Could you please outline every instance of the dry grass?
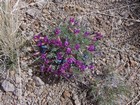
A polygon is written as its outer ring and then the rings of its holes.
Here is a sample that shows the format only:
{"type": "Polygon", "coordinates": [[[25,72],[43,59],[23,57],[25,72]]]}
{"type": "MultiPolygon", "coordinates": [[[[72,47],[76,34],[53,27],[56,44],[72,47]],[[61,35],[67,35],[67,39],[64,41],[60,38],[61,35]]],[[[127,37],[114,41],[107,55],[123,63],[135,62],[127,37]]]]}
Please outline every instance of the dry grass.
{"type": "Polygon", "coordinates": [[[1,1],[0,2],[0,55],[1,63],[3,60],[3,62],[6,66],[4,67],[10,66],[11,68],[11,64],[14,65],[12,64],[17,64],[17,53],[19,49],[23,43],[24,42],[23,38],[19,32],[19,30],[18,32],[19,26],[20,24],[18,20],[19,20],[19,15],[18,11],[19,9],[18,8],[19,0],[3,0],[1,1]]]}
{"type": "MultiPolygon", "coordinates": [[[[0,3],[0,74],[3,75],[3,73],[6,73],[6,79],[9,75],[9,70],[7,69],[11,69],[16,70],[17,74],[18,72],[20,77],[22,77],[21,76],[20,61],[20,48],[23,44],[25,42],[25,38],[22,37],[19,31],[19,28],[20,24],[18,20],[19,20],[19,0],[1,0],[0,3]],[[8,70],[8,72],[5,72],[5,70],[8,70]]],[[[17,94],[19,94],[19,100],[21,100],[21,97],[22,91],[21,91],[17,94]]],[[[21,87],[22,89],[21,78],[20,78],[20,82],[19,86],[21,90],[21,87]]]]}

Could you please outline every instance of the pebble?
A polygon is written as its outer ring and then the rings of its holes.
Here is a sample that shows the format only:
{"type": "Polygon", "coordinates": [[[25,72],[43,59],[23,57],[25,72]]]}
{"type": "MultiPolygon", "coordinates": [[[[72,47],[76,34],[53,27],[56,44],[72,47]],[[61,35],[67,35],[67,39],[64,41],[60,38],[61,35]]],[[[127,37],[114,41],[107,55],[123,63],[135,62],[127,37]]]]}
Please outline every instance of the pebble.
{"type": "Polygon", "coordinates": [[[35,17],[41,12],[37,9],[33,8],[29,9],[26,11],[27,14],[33,17],[35,17]]]}
{"type": "Polygon", "coordinates": [[[11,70],[10,73],[9,71],[10,77],[14,77],[15,73],[15,70],[11,70]]]}
{"type": "Polygon", "coordinates": [[[121,25],[122,24],[122,20],[120,18],[117,23],[119,24],[117,25],[121,25]]]}
{"type": "Polygon", "coordinates": [[[6,80],[4,80],[2,84],[2,89],[3,87],[4,91],[9,92],[13,92],[15,90],[15,86],[13,84],[6,80]]]}
{"type": "Polygon", "coordinates": [[[81,104],[79,100],[77,95],[75,94],[73,94],[73,99],[75,103],[75,105],[81,105],[81,104]]]}
{"type": "Polygon", "coordinates": [[[15,89],[14,94],[15,95],[19,97],[19,95],[20,97],[22,93],[22,89],[15,89]]]}
{"type": "Polygon", "coordinates": [[[63,96],[66,100],[66,98],[70,98],[71,95],[69,91],[65,90],[63,93],[63,96]]]}
{"type": "Polygon", "coordinates": [[[42,94],[43,90],[42,88],[38,87],[36,87],[34,91],[34,94],[38,95],[37,96],[42,94]]]}
{"type": "Polygon", "coordinates": [[[29,69],[28,71],[28,75],[32,76],[33,75],[32,72],[33,72],[32,69],[29,69]]]}
{"type": "Polygon", "coordinates": [[[34,77],[35,82],[36,86],[43,86],[45,83],[38,77],[34,77]]]}
{"type": "Polygon", "coordinates": [[[20,83],[21,81],[21,77],[20,76],[16,74],[15,76],[16,82],[16,83],[20,83]]]}

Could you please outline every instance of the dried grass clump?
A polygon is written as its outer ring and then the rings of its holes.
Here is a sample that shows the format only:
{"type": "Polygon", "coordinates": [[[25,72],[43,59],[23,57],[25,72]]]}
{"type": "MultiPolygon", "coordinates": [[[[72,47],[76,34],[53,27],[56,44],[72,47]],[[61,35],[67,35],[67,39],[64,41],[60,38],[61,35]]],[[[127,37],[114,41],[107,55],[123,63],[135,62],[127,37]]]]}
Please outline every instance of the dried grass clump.
{"type": "MultiPolygon", "coordinates": [[[[19,5],[19,0],[1,0],[0,3],[0,58],[2,63],[0,63],[0,67],[8,67],[6,66],[10,67],[11,67],[11,63],[13,66],[13,64],[17,64],[17,54],[19,50],[19,49],[23,43],[23,38],[19,32],[18,30],[19,28],[19,10],[18,12],[19,8],[18,9],[19,5]],[[2,66],[3,63],[5,66],[2,66]]],[[[5,68],[1,69],[0,73],[4,71],[4,69],[5,68]]]]}

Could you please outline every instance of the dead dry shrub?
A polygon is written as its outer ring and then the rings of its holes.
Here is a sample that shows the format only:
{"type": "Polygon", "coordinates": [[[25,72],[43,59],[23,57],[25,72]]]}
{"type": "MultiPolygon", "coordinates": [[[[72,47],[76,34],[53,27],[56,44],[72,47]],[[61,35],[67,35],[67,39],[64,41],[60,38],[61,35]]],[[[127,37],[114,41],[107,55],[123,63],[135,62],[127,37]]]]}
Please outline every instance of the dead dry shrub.
{"type": "Polygon", "coordinates": [[[17,63],[17,54],[20,48],[23,44],[24,40],[25,42],[24,38],[23,38],[18,30],[20,25],[19,18],[19,0],[1,0],[0,3],[0,65],[1,69],[0,73],[4,72],[7,68],[5,67],[14,67],[17,63]]]}

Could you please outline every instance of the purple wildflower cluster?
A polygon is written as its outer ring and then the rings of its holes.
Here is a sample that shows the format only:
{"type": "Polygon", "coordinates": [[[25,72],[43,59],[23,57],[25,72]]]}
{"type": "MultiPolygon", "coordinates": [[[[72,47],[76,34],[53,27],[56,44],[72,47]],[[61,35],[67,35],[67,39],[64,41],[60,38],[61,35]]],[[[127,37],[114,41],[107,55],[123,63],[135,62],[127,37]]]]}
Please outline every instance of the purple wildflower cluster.
{"type": "Polygon", "coordinates": [[[53,34],[49,35],[45,35],[41,33],[37,35],[35,35],[33,39],[36,44],[37,48],[38,46],[38,50],[39,51],[35,52],[34,56],[40,56],[41,64],[42,64],[40,68],[42,72],[52,73],[52,74],[60,76],[70,77],[74,75],[74,68],[79,71],[82,72],[86,70],[87,69],[94,70],[94,63],[92,62],[87,64],[89,61],[93,56],[95,50],[96,50],[95,46],[96,47],[94,43],[102,38],[102,36],[101,34],[96,32],[93,37],[94,38],[88,37],[91,36],[91,32],[81,30],[78,25],[78,21],[73,18],[70,18],[68,23],[66,25],[58,27],[54,29],[53,34]],[[66,27],[67,31],[61,29],[66,27]],[[88,61],[86,60],[87,58],[88,60],[88,61]]]}

